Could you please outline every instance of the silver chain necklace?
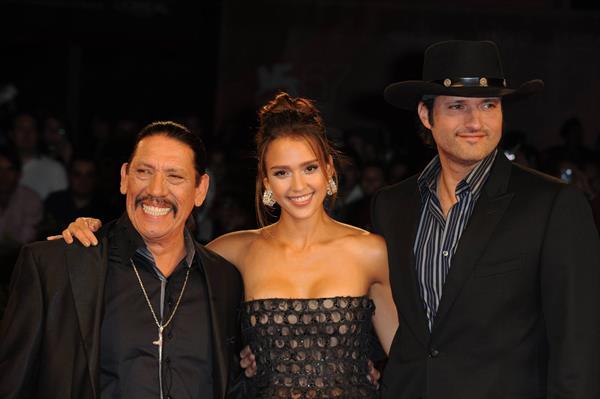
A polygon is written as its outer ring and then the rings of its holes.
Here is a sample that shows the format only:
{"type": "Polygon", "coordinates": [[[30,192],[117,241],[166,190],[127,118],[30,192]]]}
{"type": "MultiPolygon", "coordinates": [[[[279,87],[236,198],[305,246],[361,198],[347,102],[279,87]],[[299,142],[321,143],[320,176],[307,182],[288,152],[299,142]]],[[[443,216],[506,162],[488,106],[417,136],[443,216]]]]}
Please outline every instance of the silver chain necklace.
{"type": "Polygon", "coordinates": [[[155,312],[152,306],[145,288],[133,259],[129,259],[132,265],[145,299],[153,317],[155,323],[158,329],[158,339],[152,343],[158,346],[159,356],[159,376],[160,398],[163,399],[162,374],[162,365],[163,343],[163,330],[171,323],[178,308],[187,284],[191,267],[188,266],[185,279],[180,293],[174,308],[169,318],[164,324],[159,322],[155,312]]]}

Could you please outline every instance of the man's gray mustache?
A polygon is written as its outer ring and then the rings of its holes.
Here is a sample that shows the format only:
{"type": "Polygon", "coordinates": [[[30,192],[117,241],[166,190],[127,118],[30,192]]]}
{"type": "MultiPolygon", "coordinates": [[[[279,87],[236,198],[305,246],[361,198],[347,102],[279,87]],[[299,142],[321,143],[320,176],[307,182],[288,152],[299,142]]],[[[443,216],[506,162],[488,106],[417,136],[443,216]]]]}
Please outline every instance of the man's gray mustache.
{"type": "Polygon", "coordinates": [[[171,208],[172,208],[174,216],[176,213],[177,215],[178,209],[177,205],[170,201],[164,198],[157,197],[149,195],[144,195],[146,196],[140,196],[136,198],[135,203],[135,207],[138,208],[145,201],[149,201],[156,205],[157,206],[165,205],[171,208]]]}

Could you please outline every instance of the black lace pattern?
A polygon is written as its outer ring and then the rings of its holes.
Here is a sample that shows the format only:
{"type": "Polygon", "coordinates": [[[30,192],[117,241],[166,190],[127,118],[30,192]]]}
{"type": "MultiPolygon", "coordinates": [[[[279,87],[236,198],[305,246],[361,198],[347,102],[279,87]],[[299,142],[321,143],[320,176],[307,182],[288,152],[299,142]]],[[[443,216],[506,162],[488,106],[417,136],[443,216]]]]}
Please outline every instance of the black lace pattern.
{"type": "Polygon", "coordinates": [[[329,398],[360,399],[377,397],[375,388],[367,379],[372,323],[371,318],[374,311],[374,304],[367,296],[355,297],[341,297],[310,299],[262,299],[244,302],[242,306],[242,327],[244,338],[255,354],[257,363],[257,375],[250,380],[257,397],[262,399],[281,398],[329,398]]]}

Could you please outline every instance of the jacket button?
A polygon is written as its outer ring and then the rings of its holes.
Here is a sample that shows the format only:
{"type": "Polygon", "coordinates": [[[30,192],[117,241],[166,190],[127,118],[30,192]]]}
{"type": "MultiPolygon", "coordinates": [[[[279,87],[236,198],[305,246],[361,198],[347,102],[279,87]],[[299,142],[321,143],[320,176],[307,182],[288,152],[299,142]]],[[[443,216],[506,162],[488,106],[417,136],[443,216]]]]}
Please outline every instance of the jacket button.
{"type": "Polygon", "coordinates": [[[429,355],[430,358],[434,358],[438,357],[440,353],[439,352],[439,351],[435,349],[431,349],[429,355]]]}

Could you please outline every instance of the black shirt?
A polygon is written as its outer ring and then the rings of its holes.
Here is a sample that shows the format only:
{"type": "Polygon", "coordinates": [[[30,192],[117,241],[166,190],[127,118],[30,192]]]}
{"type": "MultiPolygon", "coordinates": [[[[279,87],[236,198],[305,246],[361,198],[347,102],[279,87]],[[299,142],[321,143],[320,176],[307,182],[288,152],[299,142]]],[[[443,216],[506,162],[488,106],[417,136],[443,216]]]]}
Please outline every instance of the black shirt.
{"type": "Polygon", "coordinates": [[[108,262],[104,301],[105,305],[101,330],[100,369],[100,390],[102,399],[127,398],[160,398],[158,346],[152,343],[158,339],[158,330],[131,263],[131,259],[135,264],[157,317],[164,324],[173,311],[185,280],[188,267],[191,266],[188,282],[174,317],[163,333],[163,356],[162,373],[164,398],[182,399],[211,398],[213,393],[212,373],[211,328],[205,278],[194,249],[194,244],[187,231],[185,239],[187,255],[168,278],[164,277],[155,264],[141,237],[133,227],[125,213],[119,220],[109,239],[108,262]]]}

